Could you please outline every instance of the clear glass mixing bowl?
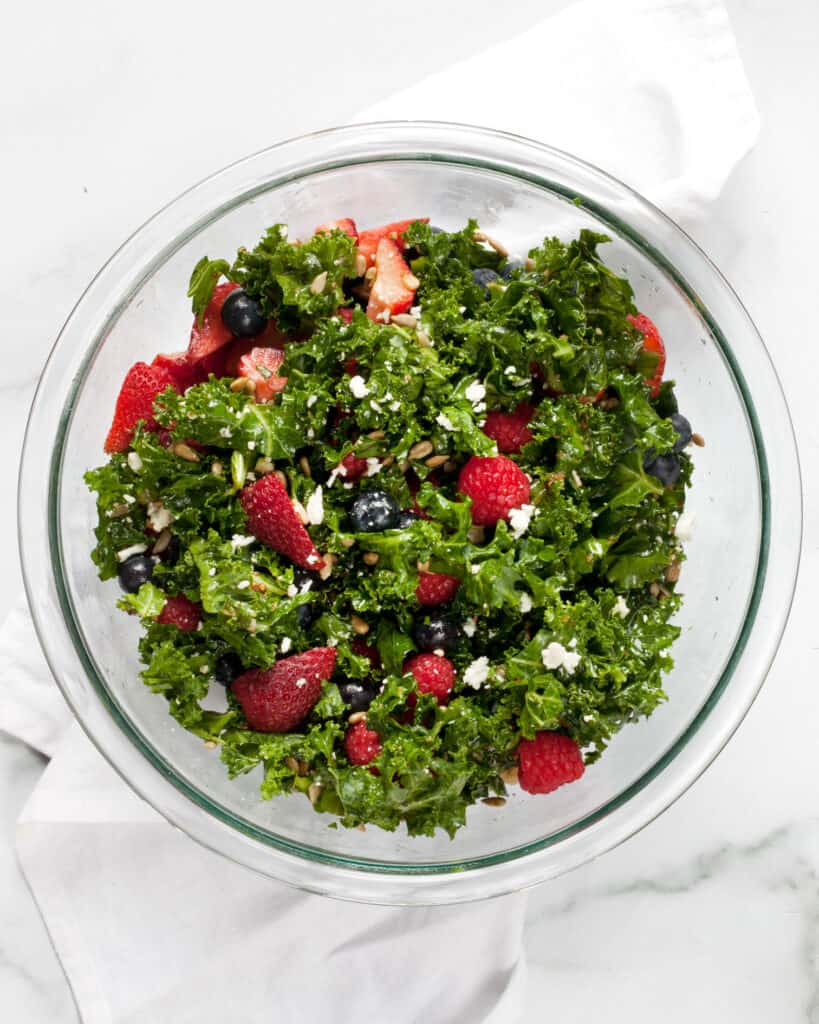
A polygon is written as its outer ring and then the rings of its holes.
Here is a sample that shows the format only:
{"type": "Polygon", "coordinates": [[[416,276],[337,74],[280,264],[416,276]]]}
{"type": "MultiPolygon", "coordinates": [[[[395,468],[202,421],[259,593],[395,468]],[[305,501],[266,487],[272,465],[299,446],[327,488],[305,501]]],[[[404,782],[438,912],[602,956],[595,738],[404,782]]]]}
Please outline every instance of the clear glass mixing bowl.
{"type": "Polygon", "coordinates": [[[275,146],[219,172],[180,196],[133,235],[102,269],[80,300],[54,346],[32,407],[21,468],[19,521],[26,585],[38,632],[56,680],[88,735],[123,778],[167,819],[210,848],[260,872],[315,892],[362,901],[413,904],[456,902],[498,895],[555,876],[617,844],[664,810],[707,767],[745,715],[767,672],[788,615],[799,559],[801,495],[797,456],[785,401],[767,353],[749,317],[725,280],[685,234],[646,201],[597,169],[533,141],[476,128],[434,122],[362,125],[311,135],[275,146]],[[186,292],[189,270],[202,255],[230,255],[276,221],[288,222],[293,237],[310,233],[315,224],[346,214],[367,225],[419,214],[452,229],[472,217],[519,254],[548,234],[570,235],[587,226],[611,235],[604,259],[635,286],[639,306],[659,324],[669,353],[667,375],[677,381],[681,408],[708,443],[694,454],[696,469],[688,506],[697,516],[680,585],[685,599],[674,672],[667,679],[668,702],[648,720],[625,728],[583,779],[544,798],[515,792],[505,807],[475,806],[455,839],[328,828],[331,818],[315,814],[303,795],[261,801],[256,773],[229,782],[218,755],[168,717],[165,702],[140,683],[136,644],[138,626],[116,609],[117,583],[100,583],[89,558],[96,510],[81,475],[103,459],[102,445],[121,378],[135,360],[184,347],[192,318],[186,292]]]}

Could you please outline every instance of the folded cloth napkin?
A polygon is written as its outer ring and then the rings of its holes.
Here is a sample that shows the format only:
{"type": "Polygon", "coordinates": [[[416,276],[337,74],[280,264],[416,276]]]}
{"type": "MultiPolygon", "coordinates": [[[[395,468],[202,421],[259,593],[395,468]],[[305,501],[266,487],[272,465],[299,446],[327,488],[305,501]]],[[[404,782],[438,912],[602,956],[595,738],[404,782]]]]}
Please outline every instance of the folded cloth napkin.
{"type": "MultiPolygon", "coordinates": [[[[401,909],[336,904],[263,879],[196,845],[161,819],[116,776],[72,721],[43,660],[23,602],[0,629],[1,728],[53,757],[18,824],[17,842],[21,863],[48,927],[86,1024],[256,1021],[271,1012],[277,1021],[353,1021],[387,1013],[392,1022],[513,1022],[520,1014],[524,974],[521,940],[525,901],[521,894],[465,908],[401,909]]],[[[408,89],[356,118],[435,118],[489,125],[537,138],[605,166],[685,222],[698,218],[757,137],[757,116],[724,9],[716,0],[585,0],[514,39],[408,89]]]]}

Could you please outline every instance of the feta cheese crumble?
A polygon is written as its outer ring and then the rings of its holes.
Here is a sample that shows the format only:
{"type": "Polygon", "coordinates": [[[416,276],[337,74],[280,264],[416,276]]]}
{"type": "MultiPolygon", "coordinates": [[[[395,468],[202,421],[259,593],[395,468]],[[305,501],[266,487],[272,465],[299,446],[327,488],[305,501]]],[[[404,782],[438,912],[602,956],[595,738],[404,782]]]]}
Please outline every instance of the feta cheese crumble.
{"type": "Polygon", "coordinates": [[[532,598],[529,594],[524,592],[520,596],[519,605],[521,613],[525,614],[532,610],[533,604],[532,598]]]}
{"type": "Polygon", "coordinates": [[[365,398],[370,392],[370,390],[363,378],[359,375],[351,377],[348,384],[350,390],[354,397],[361,399],[365,398]]]}
{"type": "Polygon", "coordinates": [[[157,533],[161,533],[162,531],[170,526],[174,519],[173,514],[163,506],[161,502],[150,502],[147,507],[147,517],[153,530],[157,533]]]}
{"type": "Polygon", "coordinates": [[[441,412],[436,416],[436,422],[446,430],[453,431],[455,428],[453,423],[445,413],[441,412]]]}
{"type": "Polygon", "coordinates": [[[567,675],[572,675],[576,669],[581,659],[579,654],[566,648],[560,642],[552,641],[541,651],[541,657],[545,668],[553,671],[559,669],[564,670],[567,675]]]}
{"type": "Polygon", "coordinates": [[[486,395],[486,389],[485,385],[478,381],[474,381],[465,389],[465,397],[474,407],[482,403],[486,395]]]}
{"type": "Polygon", "coordinates": [[[292,638],[288,636],[283,638],[280,647],[281,653],[285,654],[288,653],[292,646],[292,638]]]}
{"type": "Polygon", "coordinates": [[[376,457],[367,457],[366,460],[367,465],[366,476],[371,477],[376,475],[382,470],[382,464],[380,459],[376,457]]]}
{"type": "Polygon", "coordinates": [[[319,485],[315,490],[308,500],[305,507],[308,523],[312,525],[320,525],[323,521],[324,516],[323,495],[322,487],[319,485]]]}
{"type": "Polygon", "coordinates": [[[252,535],[247,535],[233,534],[231,540],[231,549],[234,554],[241,548],[247,547],[256,542],[256,537],[252,535]]]}
{"type": "Polygon", "coordinates": [[[138,473],[143,469],[143,462],[138,453],[134,451],[130,451],[127,456],[127,463],[129,467],[133,472],[138,473]]]}
{"type": "Polygon", "coordinates": [[[630,610],[622,595],[618,595],[617,599],[612,609],[613,614],[625,619],[629,613],[630,610]]]}
{"type": "Polygon", "coordinates": [[[147,549],[147,544],[138,543],[120,550],[117,553],[117,557],[120,562],[123,562],[134,555],[144,553],[147,549]]]}
{"type": "Polygon", "coordinates": [[[512,530],[512,534],[515,539],[519,539],[528,529],[532,518],[535,512],[535,506],[530,504],[524,504],[517,508],[511,510],[509,514],[509,523],[512,530]]]}
{"type": "Polygon", "coordinates": [[[489,671],[489,661],[487,656],[481,656],[473,661],[465,670],[463,674],[463,682],[474,689],[479,689],[487,679],[489,671]]]}
{"type": "Polygon", "coordinates": [[[687,541],[691,539],[693,532],[693,528],[697,517],[693,511],[684,511],[677,521],[674,531],[676,538],[682,541],[687,541]]]}
{"type": "Polygon", "coordinates": [[[477,627],[477,622],[475,617],[472,617],[465,620],[462,624],[462,629],[467,638],[472,638],[475,634],[477,627]]]}

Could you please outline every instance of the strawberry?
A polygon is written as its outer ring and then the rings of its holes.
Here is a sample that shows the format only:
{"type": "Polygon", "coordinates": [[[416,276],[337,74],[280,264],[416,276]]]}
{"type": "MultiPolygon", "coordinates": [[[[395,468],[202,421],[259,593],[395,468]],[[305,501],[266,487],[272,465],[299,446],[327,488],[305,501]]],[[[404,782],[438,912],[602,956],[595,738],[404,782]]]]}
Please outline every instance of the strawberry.
{"type": "Polygon", "coordinates": [[[519,783],[522,789],[532,794],[543,794],[551,792],[564,784],[579,779],[584,773],[584,762],[578,745],[569,737],[557,732],[540,731],[530,740],[524,739],[520,741],[518,748],[519,772],[519,783]]]}
{"type": "Polygon", "coordinates": [[[646,378],[645,383],[650,389],[652,396],[656,396],[660,388],[666,361],[665,347],[660,334],[656,326],[646,314],[639,314],[635,317],[631,315],[627,316],[627,320],[643,335],[643,347],[646,352],[656,354],[657,360],[654,372],[650,377],[646,378]]]}
{"type": "Polygon", "coordinates": [[[232,282],[226,282],[215,287],[212,297],[204,311],[201,326],[198,318],[194,318],[188,349],[189,354],[194,361],[201,360],[226,344],[232,337],[231,331],[224,325],[221,316],[222,307],[227,296],[240,286],[232,282]]]}
{"type": "Polygon", "coordinates": [[[358,252],[366,257],[368,266],[375,262],[378,245],[381,239],[390,238],[396,242],[399,251],[403,252],[406,246],[402,236],[409,226],[417,221],[428,223],[429,218],[412,218],[412,219],[389,223],[372,229],[368,229],[359,233],[358,242],[358,252]]]}
{"type": "Polygon", "coordinates": [[[360,720],[348,729],[344,741],[345,751],[350,762],[354,765],[365,765],[370,763],[381,753],[382,747],[378,733],[367,728],[365,721],[360,720]]]}
{"type": "Polygon", "coordinates": [[[250,352],[240,357],[238,365],[238,376],[250,379],[255,382],[255,398],[257,402],[268,402],[285,387],[288,378],[276,376],[276,372],[284,359],[284,354],[280,349],[253,347],[250,352]]]}
{"type": "Polygon", "coordinates": [[[346,482],[354,482],[358,480],[366,474],[368,467],[366,459],[357,458],[351,451],[341,460],[340,467],[344,470],[339,474],[346,482]]]}
{"type": "Polygon", "coordinates": [[[279,660],[269,669],[253,669],[241,675],[232,682],[232,691],[241,706],[250,728],[258,731],[281,733],[294,728],[307,716],[321,695],[321,684],[331,676],[335,664],[336,648],[327,647],[314,649],[279,660]]]}
{"type": "Polygon", "coordinates": [[[375,260],[376,276],[371,289],[367,309],[367,316],[372,320],[388,322],[391,316],[405,313],[413,304],[417,287],[419,283],[403,258],[396,242],[388,238],[383,238],[379,241],[375,260]]]}
{"type": "Polygon", "coordinates": [[[154,417],[153,406],[154,399],[169,386],[176,388],[176,383],[172,374],[168,368],[163,366],[149,366],[143,362],[137,362],[126,374],[116,402],[113,420],[103,447],[107,453],[120,452],[128,448],[132,440],[134,428],[139,420],[144,420],[149,431],[157,429],[158,425],[154,417]]]}
{"type": "Polygon", "coordinates": [[[324,561],[318,553],[306,529],[296,514],[285,487],[274,474],[269,474],[244,488],[240,499],[247,518],[247,528],[258,540],[287,557],[295,564],[305,569],[317,571],[324,567],[324,561]]]}
{"type": "Polygon", "coordinates": [[[529,501],[530,493],[530,484],[526,475],[513,461],[502,455],[486,457],[472,456],[463,467],[458,477],[458,490],[472,499],[472,520],[475,525],[493,526],[499,519],[508,520],[510,512],[529,501]]]}
{"type": "MultiPolygon", "coordinates": [[[[429,693],[434,695],[439,705],[444,705],[448,702],[455,680],[455,670],[451,661],[444,656],[431,653],[422,653],[410,657],[404,664],[404,673],[409,672],[414,676],[418,693],[429,693]]],[[[414,706],[415,700],[408,701],[409,706],[414,706]]]]}
{"type": "Polygon", "coordinates": [[[162,610],[155,620],[159,623],[174,625],[179,629],[186,632],[196,631],[201,621],[201,606],[191,601],[181,593],[180,595],[168,597],[162,610]]]}
{"type": "Polygon", "coordinates": [[[460,581],[453,576],[441,573],[421,572],[416,589],[416,598],[422,606],[435,606],[440,604],[447,603],[453,599],[460,585],[460,581]]]}
{"type": "Polygon", "coordinates": [[[518,453],[523,446],[531,441],[533,436],[528,426],[535,412],[534,408],[527,403],[520,403],[513,412],[492,411],[487,416],[482,426],[483,432],[489,437],[496,441],[498,449],[501,453],[518,453]]]}
{"type": "Polygon", "coordinates": [[[342,218],[337,220],[333,220],[320,225],[315,228],[314,234],[325,233],[329,233],[334,230],[339,230],[343,232],[354,239],[358,239],[358,232],[354,220],[347,218],[342,218]]]}
{"type": "Polygon", "coordinates": [[[207,379],[207,374],[203,372],[202,363],[198,363],[191,359],[190,354],[186,351],[168,354],[158,354],[151,363],[151,367],[159,367],[167,370],[173,379],[175,388],[181,393],[190,387],[207,379]]]}

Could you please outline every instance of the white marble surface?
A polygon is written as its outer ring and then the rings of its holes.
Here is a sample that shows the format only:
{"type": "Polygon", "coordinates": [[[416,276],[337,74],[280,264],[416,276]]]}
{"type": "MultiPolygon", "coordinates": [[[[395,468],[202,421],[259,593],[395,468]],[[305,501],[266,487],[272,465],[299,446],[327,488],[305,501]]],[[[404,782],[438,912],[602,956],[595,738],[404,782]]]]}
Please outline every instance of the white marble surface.
{"type": "MultiPolygon", "coordinates": [[[[819,428],[815,414],[819,353],[815,340],[814,241],[819,221],[812,201],[819,136],[815,111],[819,90],[819,7],[814,0],[728,0],[728,6],[764,123],[760,144],[732,178],[699,241],[733,282],[765,337],[783,380],[798,432],[805,476],[806,532],[801,582],[788,632],[767,684],[737,736],[703,779],[666,814],[615,852],[532,894],[525,943],[530,966],[527,1016],[553,1014],[566,1024],[594,1019],[735,1024],[819,1024],[819,817],[815,785],[819,773],[817,651],[812,578],[819,566],[819,428]]],[[[192,180],[278,137],[347,119],[355,109],[515,30],[564,3],[516,0],[514,20],[489,0],[444,5],[426,0],[351,24],[350,6],[322,0],[276,12],[276,5],[242,4],[246,28],[217,4],[199,3],[196,14],[167,4],[143,3],[126,19],[120,6],[82,0],[65,6],[34,0],[6,16],[0,136],[4,141],[0,297],[3,320],[4,375],[0,383],[0,428],[11,452],[19,449],[27,407],[39,367],[63,318],[98,265],[138,223],[192,180]],[[343,73],[328,84],[316,69],[346,51],[343,73]]],[[[70,994],[14,857],[12,823],[43,766],[39,757],[15,741],[0,736],[0,1014],[8,1022],[63,1024],[77,1020],[70,994]]],[[[15,548],[10,541],[0,549],[0,616],[21,588],[15,548]]],[[[14,518],[10,480],[0,510],[0,527],[11,538],[14,518]]]]}

